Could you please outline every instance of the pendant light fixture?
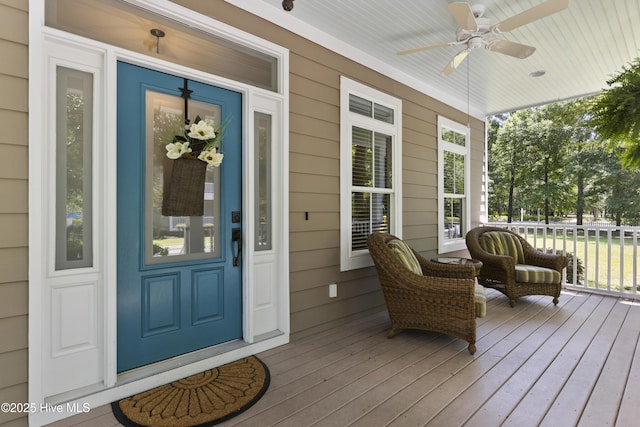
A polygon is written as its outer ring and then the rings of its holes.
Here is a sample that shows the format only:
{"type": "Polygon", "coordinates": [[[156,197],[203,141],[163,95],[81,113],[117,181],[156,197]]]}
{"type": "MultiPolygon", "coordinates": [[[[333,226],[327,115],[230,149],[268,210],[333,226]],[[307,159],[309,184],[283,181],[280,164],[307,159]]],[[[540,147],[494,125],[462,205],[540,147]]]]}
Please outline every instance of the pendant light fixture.
{"type": "Polygon", "coordinates": [[[155,28],[150,30],[151,35],[155,37],[156,37],[156,53],[160,54],[159,53],[159,46],[160,38],[161,38],[165,37],[165,33],[164,31],[160,29],[155,28]]]}

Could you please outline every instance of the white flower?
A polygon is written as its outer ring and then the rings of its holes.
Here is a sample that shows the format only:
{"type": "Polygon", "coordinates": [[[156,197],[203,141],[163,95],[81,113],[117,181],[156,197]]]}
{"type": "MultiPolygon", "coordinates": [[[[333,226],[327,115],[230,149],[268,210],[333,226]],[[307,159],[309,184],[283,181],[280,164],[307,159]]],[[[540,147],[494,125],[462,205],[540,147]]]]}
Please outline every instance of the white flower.
{"type": "Polygon", "coordinates": [[[170,143],[166,145],[167,157],[171,159],[176,159],[180,158],[183,154],[192,152],[192,150],[189,146],[189,142],[180,143],[182,142],[173,142],[175,143],[170,143]]]}
{"type": "Polygon", "coordinates": [[[224,155],[223,153],[218,153],[215,147],[210,150],[206,151],[202,151],[198,157],[198,159],[207,162],[209,166],[217,167],[221,165],[224,155]]]}
{"type": "Polygon", "coordinates": [[[205,140],[214,139],[216,135],[214,128],[211,122],[206,120],[200,120],[199,122],[191,125],[190,130],[188,137],[200,140],[205,140]]]}

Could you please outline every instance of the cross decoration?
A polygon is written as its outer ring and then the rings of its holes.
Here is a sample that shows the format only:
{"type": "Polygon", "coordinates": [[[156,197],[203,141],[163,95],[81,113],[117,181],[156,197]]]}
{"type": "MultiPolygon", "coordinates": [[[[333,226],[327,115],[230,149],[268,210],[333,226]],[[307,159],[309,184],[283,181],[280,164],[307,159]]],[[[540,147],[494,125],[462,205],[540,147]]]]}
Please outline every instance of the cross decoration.
{"type": "Polygon", "coordinates": [[[193,91],[188,88],[188,79],[184,78],[184,87],[180,88],[177,88],[181,91],[182,95],[180,96],[184,98],[184,110],[185,122],[185,126],[188,126],[190,122],[189,118],[188,109],[188,101],[190,98],[193,91]]]}

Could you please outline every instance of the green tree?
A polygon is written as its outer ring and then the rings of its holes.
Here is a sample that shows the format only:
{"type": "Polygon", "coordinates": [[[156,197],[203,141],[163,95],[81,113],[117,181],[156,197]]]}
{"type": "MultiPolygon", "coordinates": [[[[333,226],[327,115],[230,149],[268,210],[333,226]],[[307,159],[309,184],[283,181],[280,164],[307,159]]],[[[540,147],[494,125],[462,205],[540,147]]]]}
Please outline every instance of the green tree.
{"type": "Polygon", "coordinates": [[[593,185],[595,179],[607,174],[604,162],[608,156],[602,143],[597,137],[591,118],[591,107],[592,99],[584,98],[571,101],[563,102],[560,110],[556,111],[557,115],[555,120],[560,121],[570,128],[571,135],[568,145],[566,161],[565,174],[570,179],[575,192],[575,204],[576,224],[582,225],[585,211],[594,208],[600,199],[601,189],[593,185]]]}
{"type": "Polygon", "coordinates": [[[487,124],[487,145],[488,157],[487,161],[488,169],[488,205],[489,215],[499,216],[506,212],[506,204],[502,202],[507,199],[505,190],[503,165],[499,158],[501,148],[497,144],[498,133],[509,116],[509,114],[502,114],[500,115],[495,115],[489,118],[487,124]]]}
{"type": "Polygon", "coordinates": [[[512,221],[515,208],[522,207],[533,213],[540,208],[544,211],[545,222],[549,223],[551,215],[575,212],[577,223],[582,225],[584,215],[588,212],[598,213],[602,212],[617,224],[638,224],[640,220],[640,169],[627,168],[621,158],[626,149],[619,147],[609,150],[597,133],[592,115],[593,98],[586,98],[533,108],[491,118],[488,124],[489,182],[489,205],[491,214],[507,211],[508,222],[512,221]]]}
{"type": "Polygon", "coordinates": [[[606,214],[618,227],[624,223],[631,225],[637,225],[640,221],[640,170],[625,167],[621,158],[623,152],[623,148],[618,148],[613,152],[607,153],[605,158],[606,172],[599,179],[595,180],[594,184],[604,196],[604,205],[606,214]]]}
{"type": "Polygon", "coordinates": [[[607,175],[606,164],[610,155],[600,140],[574,140],[572,146],[574,151],[570,153],[567,159],[567,171],[571,176],[575,185],[575,205],[576,223],[582,226],[584,219],[585,212],[595,212],[604,207],[600,203],[606,194],[606,190],[602,186],[595,185],[598,179],[607,175]]]}
{"type": "Polygon", "coordinates": [[[515,113],[503,116],[499,118],[494,118],[494,127],[497,122],[502,124],[496,132],[495,139],[489,150],[489,156],[491,160],[489,168],[490,181],[492,185],[493,193],[489,199],[501,200],[501,203],[494,203],[495,209],[507,212],[507,221],[512,223],[515,206],[516,191],[526,177],[527,165],[527,140],[525,136],[530,124],[527,110],[522,110],[515,113]]]}
{"type": "Polygon", "coordinates": [[[571,127],[566,125],[560,120],[556,120],[563,112],[563,104],[550,104],[546,106],[523,110],[528,116],[528,126],[524,134],[528,164],[525,184],[527,199],[531,206],[543,207],[545,223],[549,223],[550,216],[561,211],[565,211],[570,205],[570,201],[567,197],[571,192],[564,172],[567,152],[571,135],[571,127]]]}
{"type": "Polygon", "coordinates": [[[492,117],[488,124],[490,195],[490,213],[506,209],[508,221],[512,220],[516,205],[534,212],[541,208],[548,223],[551,213],[576,212],[579,223],[592,200],[598,200],[598,194],[592,184],[593,177],[602,175],[603,148],[597,140],[591,121],[590,104],[588,100],[580,99],[528,109],[499,117],[492,117]]]}
{"type": "Polygon", "coordinates": [[[619,144],[624,150],[622,156],[623,166],[632,167],[640,169],[640,58],[636,58],[631,64],[623,67],[621,71],[607,82],[609,88],[603,91],[595,100],[593,105],[594,123],[601,138],[610,140],[613,144],[619,144]]]}
{"type": "Polygon", "coordinates": [[[81,214],[83,212],[84,196],[83,180],[84,176],[84,150],[85,146],[84,135],[84,100],[83,95],[71,92],[66,95],[67,119],[67,139],[64,149],[67,160],[66,177],[66,189],[67,193],[66,208],[67,213],[81,214]]]}

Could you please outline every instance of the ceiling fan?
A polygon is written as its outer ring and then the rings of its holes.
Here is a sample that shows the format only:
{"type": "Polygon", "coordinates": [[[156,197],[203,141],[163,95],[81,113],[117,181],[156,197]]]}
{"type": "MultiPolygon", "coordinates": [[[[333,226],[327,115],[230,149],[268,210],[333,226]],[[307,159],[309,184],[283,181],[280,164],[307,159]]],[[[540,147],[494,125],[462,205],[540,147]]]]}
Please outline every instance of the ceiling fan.
{"type": "Polygon", "coordinates": [[[399,56],[444,47],[460,45],[465,45],[464,49],[456,54],[441,72],[442,77],[452,73],[464,60],[471,50],[483,47],[491,51],[522,59],[526,58],[535,52],[537,48],[498,38],[496,35],[508,32],[566,9],[569,5],[569,0],[548,0],[540,4],[502,21],[492,25],[489,18],[484,17],[485,6],[480,4],[472,5],[466,2],[455,2],[448,5],[449,11],[458,24],[455,41],[441,43],[397,52],[399,56]]]}

